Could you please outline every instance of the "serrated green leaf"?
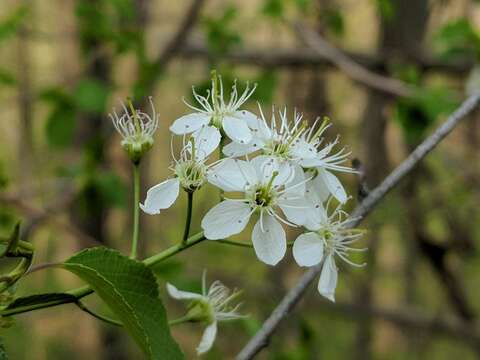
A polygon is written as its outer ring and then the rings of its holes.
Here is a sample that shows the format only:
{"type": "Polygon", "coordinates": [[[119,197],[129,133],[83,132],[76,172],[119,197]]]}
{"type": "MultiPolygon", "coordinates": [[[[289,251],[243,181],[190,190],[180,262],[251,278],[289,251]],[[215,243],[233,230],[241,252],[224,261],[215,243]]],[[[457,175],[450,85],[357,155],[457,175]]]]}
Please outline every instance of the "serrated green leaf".
{"type": "Polygon", "coordinates": [[[109,92],[108,87],[102,82],[97,80],[91,79],[84,79],[78,83],[75,89],[74,94],[74,100],[78,108],[81,110],[89,112],[96,112],[100,113],[104,111],[107,99],[109,92]]]}
{"type": "Polygon", "coordinates": [[[95,290],[98,295],[111,309],[122,323],[127,331],[142,349],[149,359],[156,359],[168,360],[183,359],[183,354],[171,336],[164,308],[159,296],[157,283],[152,271],[142,263],[128,258],[117,251],[105,248],[91,248],[78,253],[63,264],[64,268],[75,274],[85,281],[95,290]]]}

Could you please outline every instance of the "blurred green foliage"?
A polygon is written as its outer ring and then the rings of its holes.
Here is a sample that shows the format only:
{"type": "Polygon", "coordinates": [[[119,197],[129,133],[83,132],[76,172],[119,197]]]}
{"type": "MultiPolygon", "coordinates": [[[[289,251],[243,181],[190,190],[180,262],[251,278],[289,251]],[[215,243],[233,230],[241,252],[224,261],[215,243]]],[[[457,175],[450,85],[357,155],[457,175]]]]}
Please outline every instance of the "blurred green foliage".
{"type": "Polygon", "coordinates": [[[480,36],[477,30],[472,25],[468,19],[464,18],[460,18],[449,22],[439,29],[434,39],[434,43],[440,55],[443,59],[449,60],[457,58],[461,56],[474,56],[478,62],[480,59],[480,36]]]}

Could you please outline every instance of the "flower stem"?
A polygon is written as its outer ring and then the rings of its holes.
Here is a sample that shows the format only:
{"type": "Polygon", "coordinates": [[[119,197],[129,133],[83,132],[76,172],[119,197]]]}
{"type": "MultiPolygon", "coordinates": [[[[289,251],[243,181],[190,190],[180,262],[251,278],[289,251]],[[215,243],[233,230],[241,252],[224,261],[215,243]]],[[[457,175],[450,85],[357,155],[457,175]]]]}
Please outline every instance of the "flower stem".
{"type": "Polygon", "coordinates": [[[185,316],[172,320],[168,322],[169,326],[173,326],[188,322],[190,322],[192,320],[191,316],[185,315],[185,316]]]}
{"type": "Polygon", "coordinates": [[[192,191],[188,191],[187,194],[188,199],[187,208],[186,222],[185,224],[184,233],[182,241],[182,243],[184,243],[188,240],[190,229],[192,216],[193,202],[193,196],[194,192],[192,191]]]}
{"type": "Polygon", "coordinates": [[[130,258],[135,259],[137,256],[138,245],[139,229],[139,213],[140,191],[140,175],[139,164],[134,164],[133,173],[133,188],[134,192],[133,215],[133,225],[132,244],[130,258]]]}
{"type": "Polygon", "coordinates": [[[154,266],[156,264],[184,250],[206,239],[202,231],[194,235],[193,235],[187,239],[187,241],[174,245],[167,249],[142,261],[148,267],[154,266]]]}
{"type": "Polygon", "coordinates": [[[81,301],[76,302],[76,304],[80,309],[94,317],[102,321],[110,324],[113,325],[121,327],[123,326],[122,322],[101,314],[91,309],[81,301]]]}

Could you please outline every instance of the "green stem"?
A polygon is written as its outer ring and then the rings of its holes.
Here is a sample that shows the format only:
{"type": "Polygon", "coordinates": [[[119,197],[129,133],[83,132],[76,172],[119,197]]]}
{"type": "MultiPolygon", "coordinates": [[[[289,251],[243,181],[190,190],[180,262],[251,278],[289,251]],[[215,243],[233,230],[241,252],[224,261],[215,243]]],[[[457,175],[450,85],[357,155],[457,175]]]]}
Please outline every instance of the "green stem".
{"type": "Polygon", "coordinates": [[[185,243],[188,239],[190,230],[192,215],[193,202],[193,198],[194,192],[192,191],[188,191],[187,194],[188,199],[187,210],[186,222],[185,224],[184,233],[182,241],[182,243],[185,243]]]}
{"type": "Polygon", "coordinates": [[[174,245],[167,249],[161,252],[143,260],[143,263],[148,267],[154,266],[156,264],[184,250],[206,239],[203,234],[203,232],[200,232],[194,235],[193,235],[187,239],[187,241],[174,245]]]}
{"type": "Polygon", "coordinates": [[[104,315],[98,313],[90,308],[80,301],[79,301],[75,303],[79,308],[87,313],[100,320],[109,324],[121,327],[124,325],[119,321],[104,315]]]}
{"type": "Polygon", "coordinates": [[[172,320],[168,322],[169,326],[173,326],[188,322],[189,322],[193,319],[191,318],[193,317],[186,315],[185,316],[172,320]]]}
{"type": "Polygon", "coordinates": [[[133,207],[133,225],[132,244],[130,258],[135,259],[137,256],[138,245],[139,229],[139,213],[140,191],[140,175],[139,164],[134,164],[133,173],[134,202],[133,207]]]}
{"type": "MultiPolygon", "coordinates": [[[[99,313],[89,308],[87,305],[80,301],[74,303],[83,311],[96,318],[97,319],[114,326],[123,327],[123,323],[117,320],[99,313]]],[[[177,325],[191,321],[192,318],[189,316],[184,316],[177,319],[172,320],[168,322],[169,326],[173,326],[177,325]]]]}

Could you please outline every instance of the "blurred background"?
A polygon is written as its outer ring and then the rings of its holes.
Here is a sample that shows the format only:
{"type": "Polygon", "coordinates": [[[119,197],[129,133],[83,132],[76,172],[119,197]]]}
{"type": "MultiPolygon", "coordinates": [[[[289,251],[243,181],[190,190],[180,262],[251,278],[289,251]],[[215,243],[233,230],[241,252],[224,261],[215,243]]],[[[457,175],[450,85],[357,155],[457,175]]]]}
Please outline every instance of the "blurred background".
{"type": "MultiPolygon", "coordinates": [[[[342,143],[348,146],[362,175],[339,175],[353,198],[347,206],[351,208],[451,112],[476,84],[474,67],[480,56],[480,2],[473,0],[200,0],[0,0],[0,234],[7,235],[17,220],[22,219],[22,237],[36,245],[35,264],[61,261],[82,248],[103,244],[128,252],[131,221],[130,163],[119,144],[120,140],[106,114],[129,95],[147,112],[146,96],[151,95],[161,118],[154,146],[142,164],[142,200],[148,188],[170,175],[169,123],[189,111],[181,99],[191,100],[191,85],[205,90],[214,67],[222,76],[227,87],[236,78],[243,87],[246,81],[259,85],[247,108],[257,112],[256,102],[260,100],[268,114],[273,104],[302,111],[309,121],[328,114],[334,124],[326,136],[331,139],[340,134],[342,143]]],[[[473,114],[442,143],[361,225],[369,231],[362,243],[369,248],[366,268],[359,270],[341,266],[336,304],[324,300],[313,286],[294,312],[286,320],[259,359],[292,360],[335,359],[471,359],[480,358],[480,255],[479,251],[480,221],[480,113],[473,114]]],[[[199,290],[202,270],[207,268],[209,283],[217,278],[229,286],[243,289],[243,312],[250,315],[249,319],[221,324],[216,344],[204,359],[232,359],[302,273],[290,254],[274,269],[259,262],[252,250],[205,242],[154,268],[170,319],[183,315],[184,307],[166,297],[164,283],[169,280],[182,289],[199,290]]],[[[12,359],[140,359],[141,355],[123,330],[101,323],[70,304],[18,316],[10,329],[0,329],[0,336],[12,359]]],[[[172,208],[157,216],[141,216],[141,253],[144,257],[179,241],[187,202],[184,195],[172,208]]],[[[61,270],[43,270],[28,275],[17,287],[17,295],[67,289],[81,282],[61,270]]],[[[182,325],[172,331],[189,359],[193,357],[203,329],[201,325],[182,325]]],[[[197,194],[192,232],[199,230],[201,218],[218,197],[207,186],[197,194]]],[[[88,302],[105,312],[109,312],[93,297],[88,302]]],[[[247,241],[247,231],[235,239],[247,241]]]]}

